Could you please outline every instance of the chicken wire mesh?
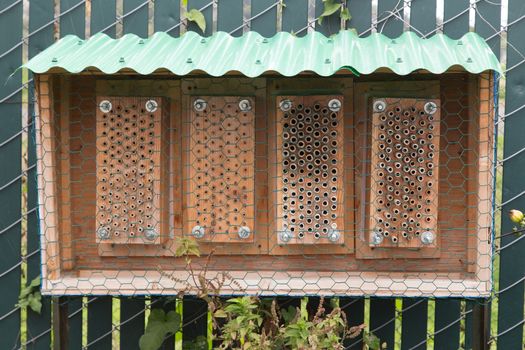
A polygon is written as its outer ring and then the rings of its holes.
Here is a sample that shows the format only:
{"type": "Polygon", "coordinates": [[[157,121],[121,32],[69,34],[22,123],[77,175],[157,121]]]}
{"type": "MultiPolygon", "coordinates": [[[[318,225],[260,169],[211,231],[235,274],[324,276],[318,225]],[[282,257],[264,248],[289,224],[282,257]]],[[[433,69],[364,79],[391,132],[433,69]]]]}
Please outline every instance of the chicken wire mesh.
{"type": "Polygon", "coordinates": [[[208,281],[220,281],[216,294],[302,295],[311,293],[331,295],[438,296],[481,296],[490,294],[494,118],[491,75],[449,74],[436,79],[431,77],[379,82],[355,78],[278,80],[238,78],[201,78],[173,80],[111,80],[82,76],[60,77],[38,76],[39,116],[37,135],[44,261],[44,291],[53,294],[113,294],[117,295],[198,293],[203,284],[195,280],[196,274],[208,281]],[[340,85],[338,94],[319,94],[322,85],[340,85]],[[277,85],[293,83],[295,94],[281,94],[277,85]],[[193,241],[198,247],[184,252],[193,241]],[[310,83],[318,90],[312,96],[310,83]]]}

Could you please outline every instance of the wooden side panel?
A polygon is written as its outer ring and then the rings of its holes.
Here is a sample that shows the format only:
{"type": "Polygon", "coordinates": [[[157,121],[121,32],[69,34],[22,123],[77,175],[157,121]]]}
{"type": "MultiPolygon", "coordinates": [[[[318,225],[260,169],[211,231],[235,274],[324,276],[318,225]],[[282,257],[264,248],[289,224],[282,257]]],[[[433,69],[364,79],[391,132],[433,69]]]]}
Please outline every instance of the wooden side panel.
{"type": "Polygon", "coordinates": [[[364,229],[369,233],[369,246],[415,248],[436,246],[438,207],[440,114],[439,109],[440,103],[439,99],[375,98],[373,102],[372,128],[370,144],[371,150],[370,172],[371,176],[369,201],[368,227],[364,229]]]}
{"type": "Polygon", "coordinates": [[[97,242],[124,244],[160,244],[167,235],[168,228],[167,207],[167,192],[161,188],[168,183],[167,152],[169,116],[164,110],[169,111],[168,101],[158,98],[122,97],[97,97],[96,154],[97,188],[96,199],[97,242]]]}
{"type": "Polygon", "coordinates": [[[45,236],[42,246],[42,255],[45,266],[42,272],[43,277],[47,280],[52,280],[57,279],[60,275],[59,238],[59,224],[57,216],[58,211],[57,196],[58,192],[57,185],[56,171],[57,161],[57,147],[56,142],[58,126],[57,121],[54,117],[55,112],[54,107],[53,87],[54,79],[48,75],[40,75],[37,81],[38,107],[37,105],[38,114],[36,134],[37,152],[38,181],[39,197],[39,212],[41,220],[41,231],[45,236]]]}
{"type": "Polygon", "coordinates": [[[344,150],[343,143],[344,125],[343,96],[280,96],[277,108],[277,173],[275,178],[277,193],[277,221],[278,243],[283,244],[339,244],[344,242],[344,204],[344,150]]]}
{"type": "Polygon", "coordinates": [[[191,119],[189,131],[189,185],[187,220],[193,236],[202,241],[214,242],[253,242],[255,210],[254,194],[255,162],[255,106],[253,98],[224,96],[218,97],[205,96],[191,98],[191,119]]]}

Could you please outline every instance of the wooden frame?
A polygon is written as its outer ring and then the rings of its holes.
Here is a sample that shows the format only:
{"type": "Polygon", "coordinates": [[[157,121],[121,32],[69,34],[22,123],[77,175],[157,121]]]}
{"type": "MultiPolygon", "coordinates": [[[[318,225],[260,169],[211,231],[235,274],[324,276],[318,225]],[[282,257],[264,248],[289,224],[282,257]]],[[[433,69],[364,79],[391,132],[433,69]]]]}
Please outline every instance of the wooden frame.
{"type": "MultiPolygon", "coordinates": [[[[188,186],[182,173],[175,171],[188,163],[187,142],[183,135],[188,124],[188,110],[192,96],[224,96],[226,91],[237,96],[255,96],[255,164],[255,229],[254,242],[227,244],[201,243],[201,251],[205,254],[214,251],[213,266],[209,270],[210,276],[218,271],[228,271],[236,281],[246,284],[245,293],[304,295],[308,293],[332,295],[459,296],[486,296],[490,293],[492,192],[493,124],[492,77],[486,72],[478,76],[463,74],[444,75],[439,82],[435,77],[417,75],[402,82],[387,82],[391,76],[377,76],[370,81],[342,76],[322,79],[309,77],[287,78],[196,78],[174,79],[170,76],[159,76],[155,79],[123,80],[89,76],[74,76],[58,79],[51,75],[37,75],[38,113],[36,122],[40,209],[43,261],[43,292],[49,294],[134,294],[139,293],[176,294],[181,286],[154,271],[160,269],[183,279],[188,278],[184,259],[173,258],[176,248],[175,238],[188,234],[186,219],[188,186]],[[468,81],[457,85],[461,88],[467,85],[471,96],[465,104],[469,106],[467,132],[472,136],[464,148],[476,150],[470,153],[466,175],[469,180],[465,208],[469,207],[464,252],[455,256],[443,251],[408,250],[393,254],[376,249],[374,259],[368,259],[362,254],[372,254],[367,242],[360,239],[361,189],[366,178],[360,164],[361,156],[353,158],[355,148],[360,156],[362,138],[367,134],[363,118],[368,96],[384,96],[385,86],[393,83],[397,91],[408,85],[416,97],[431,90],[427,96],[443,99],[456,82],[446,82],[451,78],[468,81]],[[92,224],[79,218],[95,216],[88,208],[93,204],[87,185],[94,179],[86,170],[93,156],[91,145],[95,143],[90,122],[95,113],[80,115],[81,105],[93,103],[95,94],[121,96],[162,96],[170,98],[170,233],[165,244],[143,247],[118,246],[99,250],[87,233],[92,224]],[[324,95],[344,94],[345,150],[345,225],[344,245],[327,245],[329,249],[310,246],[278,245],[274,231],[276,203],[274,184],[271,180],[276,171],[275,108],[278,96],[299,95],[306,87],[311,94],[324,95]],[[69,212],[72,220],[63,220],[62,215],[69,212]],[[84,202],[79,207],[80,194],[86,194],[84,202]]],[[[197,270],[206,264],[206,257],[191,259],[197,270]]],[[[234,294],[239,292],[232,282],[221,293],[234,294]]],[[[460,249],[456,243],[448,250],[460,249]]]]}

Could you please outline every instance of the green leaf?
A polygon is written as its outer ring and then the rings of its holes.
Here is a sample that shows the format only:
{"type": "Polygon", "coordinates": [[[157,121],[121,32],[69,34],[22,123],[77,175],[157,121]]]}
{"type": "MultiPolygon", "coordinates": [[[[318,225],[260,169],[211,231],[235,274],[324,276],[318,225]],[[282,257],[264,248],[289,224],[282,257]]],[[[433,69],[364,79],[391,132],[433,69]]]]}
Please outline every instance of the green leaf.
{"type": "Polygon", "coordinates": [[[163,335],[156,332],[149,332],[142,335],[139,340],[139,346],[141,350],[155,350],[159,349],[162,345],[164,339],[163,335]]]}
{"type": "Polygon", "coordinates": [[[181,319],[180,315],[175,311],[169,311],[167,315],[166,314],[165,328],[168,332],[173,333],[175,333],[180,329],[181,319]]]}
{"type": "Polygon", "coordinates": [[[182,4],[185,8],[186,6],[187,8],[188,0],[182,0],[182,4]]]}
{"type": "Polygon", "coordinates": [[[288,308],[286,309],[282,309],[281,312],[283,319],[286,324],[290,322],[295,318],[296,312],[296,308],[292,306],[288,306],[288,308]]]}
{"type": "Polygon", "coordinates": [[[186,13],[185,16],[188,20],[193,22],[196,23],[203,33],[205,32],[206,28],[206,21],[204,16],[201,11],[200,11],[196,9],[192,9],[186,13]]]}
{"type": "Polygon", "coordinates": [[[27,301],[28,299],[28,306],[35,312],[39,314],[41,313],[42,304],[41,301],[41,294],[38,290],[34,293],[29,295],[27,301]]]}
{"type": "Polygon", "coordinates": [[[379,350],[381,349],[381,345],[380,340],[375,334],[371,333],[365,333],[363,336],[363,342],[368,346],[370,350],[379,350]]]}
{"type": "Polygon", "coordinates": [[[349,21],[352,17],[348,8],[344,8],[341,10],[340,17],[341,19],[345,21],[349,21]]]}
{"type": "Polygon", "coordinates": [[[224,310],[220,309],[219,309],[214,312],[214,317],[219,318],[226,318],[227,316],[226,312],[224,310]]]}
{"type": "Polygon", "coordinates": [[[37,276],[31,281],[29,285],[24,288],[20,291],[19,298],[17,306],[22,307],[28,307],[36,313],[40,314],[42,306],[41,299],[41,294],[39,290],[39,285],[40,287],[41,281],[40,276],[37,276]]]}
{"type": "Polygon", "coordinates": [[[324,17],[328,17],[336,12],[341,8],[342,4],[334,2],[334,0],[328,0],[324,1],[324,9],[322,14],[320,15],[318,20],[319,24],[322,24],[322,21],[324,17]]]}

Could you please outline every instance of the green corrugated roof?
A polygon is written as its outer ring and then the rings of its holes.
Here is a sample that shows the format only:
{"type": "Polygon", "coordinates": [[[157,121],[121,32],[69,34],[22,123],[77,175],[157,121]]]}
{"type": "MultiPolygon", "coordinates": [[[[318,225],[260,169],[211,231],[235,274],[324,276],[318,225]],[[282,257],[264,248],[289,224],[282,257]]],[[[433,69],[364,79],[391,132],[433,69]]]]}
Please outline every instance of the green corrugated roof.
{"type": "Polygon", "coordinates": [[[97,34],[85,41],[71,35],[66,36],[30,60],[25,67],[36,73],[44,73],[53,68],[61,68],[72,73],[77,73],[89,68],[94,68],[108,74],[115,73],[123,69],[131,69],[140,74],[149,74],[160,69],[166,69],[177,75],[185,75],[193,71],[203,71],[213,76],[221,76],[228,72],[237,71],[249,77],[256,77],[268,71],[274,71],[286,76],[293,76],[304,71],[311,71],[323,76],[329,76],[341,69],[350,69],[363,74],[369,74],[381,68],[387,68],[399,75],[406,75],[420,68],[435,73],[442,73],[453,66],[460,66],[473,74],[488,70],[501,71],[498,60],[483,39],[475,33],[468,33],[458,40],[454,40],[442,34],[437,34],[427,39],[420,38],[412,32],[406,32],[394,40],[381,34],[373,34],[362,39],[351,31],[342,31],[329,38],[315,31],[303,37],[297,37],[289,33],[281,32],[270,38],[265,38],[255,32],[249,32],[240,37],[233,37],[226,33],[219,32],[210,37],[202,37],[192,31],[176,38],[160,31],[146,40],[130,33],[117,40],[103,34],[97,34]]]}

